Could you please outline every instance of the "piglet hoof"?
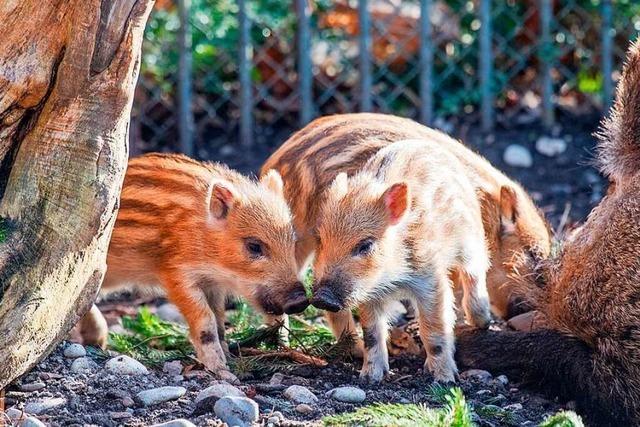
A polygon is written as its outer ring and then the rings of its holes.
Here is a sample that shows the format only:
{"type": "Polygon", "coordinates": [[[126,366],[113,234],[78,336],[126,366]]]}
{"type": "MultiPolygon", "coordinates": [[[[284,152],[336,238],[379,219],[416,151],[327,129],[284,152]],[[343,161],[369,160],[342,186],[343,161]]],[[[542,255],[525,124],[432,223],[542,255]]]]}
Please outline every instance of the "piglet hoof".
{"type": "Polygon", "coordinates": [[[382,366],[378,366],[368,365],[361,370],[360,375],[360,381],[364,383],[373,384],[381,383],[388,372],[388,369],[386,369],[382,366]]]}
{"type": "Polygon", "coordinates": [[[484,305],[480,307],[474,307],[471,317],[468,322],[472,326],[483,329],[487,329],[493,321],[488,305],[485,307],[484,305]]]}
{"type": "Polygon", "coordinates": [[[214,376],[219,379],[227,382],[234,385],[239,385],[240,383],[239,379],[232,373],[227,369],[219,369],[214,372],[214,376]]]}
{"type": "Polygon", "coordinates": [[[441,383],[456,383],[459,379],[458,371],[454,361],[452,360],[449,361],[443,360],[432,363],[426,362],[424,368],[425,373],[430,373],[434,377],[434,381],[441,383]]]}

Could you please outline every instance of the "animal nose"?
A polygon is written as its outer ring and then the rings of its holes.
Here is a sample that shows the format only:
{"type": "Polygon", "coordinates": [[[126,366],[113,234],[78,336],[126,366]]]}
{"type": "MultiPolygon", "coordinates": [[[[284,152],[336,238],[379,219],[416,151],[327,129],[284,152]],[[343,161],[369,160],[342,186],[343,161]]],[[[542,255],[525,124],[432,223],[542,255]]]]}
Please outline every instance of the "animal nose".
{"type": "Polygon", "coordinates": [[[339,300],[336,296],[334,292],[328,287],[322,287],[315,293],[311,301],[312,305],[318,308],[333,312],[336,312],[342,309],[342,305],[339,300]]]}
{"type": "Polygon", "coordinates": [[[299,313],[305,310],[309,306],[309,302],[301,283],[300,285],[301,289],[297,289],[292,292],[285,303],[284,308],[284,313],[289,314],[299,313]]]}

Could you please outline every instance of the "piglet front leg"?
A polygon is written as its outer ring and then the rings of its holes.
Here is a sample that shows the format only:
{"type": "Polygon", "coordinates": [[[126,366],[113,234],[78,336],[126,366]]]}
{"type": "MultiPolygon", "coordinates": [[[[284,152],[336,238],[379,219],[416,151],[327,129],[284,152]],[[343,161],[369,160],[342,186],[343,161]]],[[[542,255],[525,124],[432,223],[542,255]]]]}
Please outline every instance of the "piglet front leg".
{"type": "Polygon", "coordinates": [[[363,366],[360,374],[360,378],[368,382],[375,383],[381,382],[384,377],[389,371],[389,365],[387,345],[388,328],[387,319],[382,306],[372,304],[360,305],[360,319],[363,331],[364,343],[365,350],[364,355],[363,366]]]}
{"type": "Polygon", "coordinates": [[[219,327],[224,328],[224,324],[218,325],[215,315],[207,302],[206,294],[197,286],[187,286],[170,278],[165,278],[165,287],[169,300],[177,306],[186,320],[189,327],[190,338],[194,346],[198,360],[219,379],[236,384],[240,382],[228,368],[224,351],[222,347],[218,333],[219,327]]]}

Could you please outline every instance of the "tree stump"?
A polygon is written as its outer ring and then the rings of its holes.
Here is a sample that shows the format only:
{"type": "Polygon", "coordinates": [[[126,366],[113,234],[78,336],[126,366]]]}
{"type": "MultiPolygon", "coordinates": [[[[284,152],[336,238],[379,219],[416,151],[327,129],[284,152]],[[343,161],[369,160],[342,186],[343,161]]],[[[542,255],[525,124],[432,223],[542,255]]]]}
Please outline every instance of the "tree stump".
{"type": "Polygon", "coordinates": [[[137,79],[143,30],[152,5],[150,0],[2,0],[0,4],[0,162],[0,237],[0,322],[0,389],[32,367],[60,341],[92,304],[104,276],[106,253],[118,206],[118,200],[128,156],[128,124],[135,84],[137,79]]]}

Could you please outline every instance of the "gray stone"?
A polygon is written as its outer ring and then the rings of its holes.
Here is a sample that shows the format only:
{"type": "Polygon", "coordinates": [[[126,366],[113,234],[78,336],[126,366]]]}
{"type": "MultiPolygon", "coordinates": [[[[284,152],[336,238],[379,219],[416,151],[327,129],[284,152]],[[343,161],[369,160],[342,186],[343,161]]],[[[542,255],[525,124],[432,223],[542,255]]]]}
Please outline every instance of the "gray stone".
{"type": "Polygon", "coordinates": [[[529,150],[525,147],[521,145],[516,144],[512,144],[507,147],[503,155],[503,159],[509,166],[525,168],[530,168],[533,164],[533,159],[531,154],[529,150]]]}
{"type": "Polygon", "coordinates": [[[31,392],[35,391],[40,390],[46,387],[45,383],[41,382],[33,382],[31,383],[23,384],[20,386],[20,390],[24,392],[31,392]]]}
{"type": "Polygon", "coordinates": [[[54,409],[66,405],[67,401],[65,398],[45,398],[36,400],[27,402],[24,408],[25,412],[30,414],[37,415],[47,412],[52,409],[54,409]]]}
{"type": "Polygon", "coordinates": [[[158,424],[153,425],[152,427],[197,427],[193,423],[188,420],[184,419],[176,419],[164,423],[158,424]]]}
{"type": "Polygon", "coordinates": [[[245,397],[245,394],[241,390],[234,386],[225,382],[220,382],[213,385],[202,390],[197,396],[194,403],[198,403],[206,399],[212,398],[219,399],[223,397],[231,396],[240,397],[245,397]]]}
{"type": "Polygon", "coordinates": [[[86,373],[94,371],[98,369],[98,365],[89,357],[81,357],[74,360],[71,365],[70,369],[72,373],[86,373]]]}
{"type": "Polygon", "coordinates": [[[491,380],[493,376],[489,372],[485,370],[475,369],[470,369],[459,374],[462,379],[474,379],[478,380],[482,382],[487,382],[491,380]]]}
{"type": "Polygon", "coordinates": [[[504,407],[505,410],[513,412],[520,411],[523,409],[523,405],[519,403],[513,403],[515,404],[510,404],[504,407]]]}
{"type": "Polygon", "coordinates": [[[269,384],[274,385],[278,385],[282,384],[284,377],[284,375],[283,374],[278,372],[273,374],[269,382],[269,384]]]}
{"type": "Polygon", "coordinates": [[[86,356],[86,350],[83,345],[75,343],[73,343],[65,347],[64,351],[64,355],[65,357],[74,359],[86,356]]]}
{"type": "Polygon", "coordinates": [[[347,403],[359,403],[363,402],[366,398],[366,393],[361,389],[357,387],[349,386],[344,386],[342,387],[335,388],[327,392],[326,396],[334,400],[347,403]]]}
{"type": "Polygon", "coordinates": [[[46,427],[46,425],[41,421],[35,417],[30,416],[25,419],[20,423],[20,427],[46,427]]]}
{"type": "Polygon", "coordinates": [[[23,411],[17,408],[13,407],[6,409],[4,413],[5,416],[9,418],[9,420],[14,421],[14,422],[23,418],[27,416],[23,411]]]}
{"type": "Polygon", "coordinates": [[[314,404],[318,402],[318,399],[313,392],[312,392],[307,388],[303,386],[297,385],[290,385],[283,393],[284,397],[297,404],[314,404]]]}
{"type": "Polygon", "coordinates": [[[300,413],[301,414],[310,414],[314,412],[314,408],[309,405],[305,404],[300,404],[295,407],[296,412],[300,413]]]}
{"type": "Polygon", "coordinates": [[[136,360],[128,356],[124,355],[120,355],[111,359],[106,362],[105,367],[108,370],[114,373],[124,375],[144,375],[148,374],[147,368],[142,364],[136,360]]]}
{"type": "Polygon", "coordinates": [[[163,372],[173,376],[177,376],[181,374],[183,369],[182,363],[178,360],[174,360],[174,361],[165,362],[163,366],[163,372]]]}
{"type": "Polygon", "coordinates": [[[214,407],[215,415],[230,426],[250,427],[253,422],[258,421],[259,413],[259,408],[256,402],[246,397],[227,396],[222,398],[217,401],[214,407]]]}
{"type": "Polygon", "coordinates": [[[155,405],[169,401],[178,399],[186,393],[186,389],[183,387],[167,386],[146,390],[145,390],[137,394],[137,398],[142,402],[144,406],[150,406],[155,405]]]}
{"type": "Polygon", "coordinates": [[[130,408],[134,406],[135,406],[135,404],[134,400],[130,397],[125,397],[122,399],[122,403],[124,407],[130,408]]]}
{"type": "Polygon", "coordinates": [[[500,375],[495,379],[503,385],[505,386],[508,385],[509,381],[507,376],[505,375],[500,375]]]}
{"type": "Polygon", "coordinates": [[[536,149],[539,153],[544,155],[548,157],[554,157],[565,152],[567,148],[567,144],[565,140],[561,138],[554,138],[543,136],[536,141],[536,149]]]}
{"type": "Polygon", "coordinates": [[[125,412],[110,412],[109,414],[111,419],[116,420],[122,420],[126,419],[131,418],[132,414],[128,412],[124,411],[125,412]]]}
{"type": "Polygon", "coordinates": [[[185,320],[178,308],[174,304],[166,303],[161,305],[157,308],[156,315],[162,319],[171,322],[175,323],[186,324],[185,320]]]}

